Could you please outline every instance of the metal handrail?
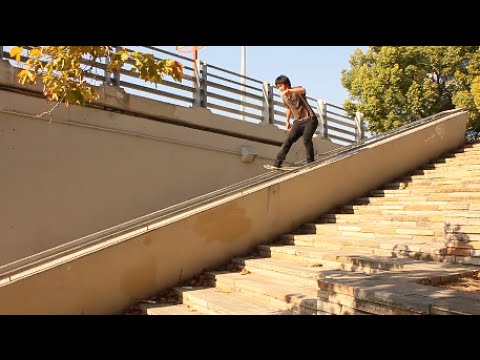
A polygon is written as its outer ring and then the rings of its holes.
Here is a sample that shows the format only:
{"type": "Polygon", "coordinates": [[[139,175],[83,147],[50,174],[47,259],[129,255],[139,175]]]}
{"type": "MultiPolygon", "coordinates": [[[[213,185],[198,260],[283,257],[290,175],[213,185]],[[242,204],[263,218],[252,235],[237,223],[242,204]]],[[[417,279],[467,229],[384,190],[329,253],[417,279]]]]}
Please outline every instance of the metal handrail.
{"type": "MultiPolygon", "coordinates": [[[[265,82],[216,66],[204,62],[194,63],[190,58],[153,46],[137,47],[142,51],[147,50],[155,52],[155,58],[159,54],[163,54],[174,59],[179,59],[192,66],[184,65],[185,76],[181,84],[170,81],[164,81],[157,85],[146,83],[142,83],[138,76],[132,73],[129,69],[133,62],[128,62],[125,67],[115,74],[116,78],[112,81],[104,63],[84,61],[93,66],[94,71],[99,71],[102,75],[87,76],[88,82],[97,81],[110,85],[122,86],[126,91],[140,96],[152,98],[182,106],[188,105],[209,107],[212,112],[220,111],[238,120],[242,120],[265,123],[269,122],[282,128],[284,123],[279,117],[285,115],[283,102],[279,99],[278,90],[270,83],[269,88],[274,99],[272,105],[268,104],[264,91],[265,82]],[[203,91],[196,86],[201,83],[204,87],[203,91]],[[200,82],[196,81],[196,74],[200,74],[200,82]],[[269,116],[265,116],[264,109],[268,109],[269,116]],[[220,80],[227,83],[227,85],[218,84],[220,80]],[[255,111],[246,111],[253,108],[255,111]],[[212,99],[206,99],[210,95],[212,99]]],[[[356,141],[329,133],[329,126],[332,131],[343,123],[347,124],[345,131],[358,142],[361,135],[358,131],[355,119],[351,117],[345,109],[325,102],[325,106],[334,108],[345,112],[345,114],[326,110],[320,119],[324,131],[321,136],[348,143],[356,141]]],[[[6,51],[8,47],[2,46],[0,50],[0,58],[9,59],[9,55],[6,51]]],[[[319,100],[309,96],[307,98],[314,110],[319,100]]],[[[27,57],[23,56],[21,61],[26,61],[27,57]]],[[[130,47],[125,47],[129,50],[136,51],[130,47]]]]}

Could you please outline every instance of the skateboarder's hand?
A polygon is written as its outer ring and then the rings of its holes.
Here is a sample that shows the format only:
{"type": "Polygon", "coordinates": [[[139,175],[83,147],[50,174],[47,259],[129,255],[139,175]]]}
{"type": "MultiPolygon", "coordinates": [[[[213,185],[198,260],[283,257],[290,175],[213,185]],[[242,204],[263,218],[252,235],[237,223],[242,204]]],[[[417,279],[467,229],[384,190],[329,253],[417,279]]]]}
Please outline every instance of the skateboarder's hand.
{"type": "Polygon", "coordinates": [[[289,123],[287,120],[286,125],[287,130],[290,130],[291,128],[291,126],[290,121],[289,123]]]}

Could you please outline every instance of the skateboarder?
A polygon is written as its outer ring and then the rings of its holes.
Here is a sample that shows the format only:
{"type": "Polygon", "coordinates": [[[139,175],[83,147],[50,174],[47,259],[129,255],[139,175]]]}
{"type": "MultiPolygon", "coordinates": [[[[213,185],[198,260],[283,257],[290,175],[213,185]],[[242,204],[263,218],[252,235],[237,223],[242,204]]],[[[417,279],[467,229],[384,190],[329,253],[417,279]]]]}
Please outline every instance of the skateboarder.
{"type": "Polygon", "coordinates": [[[306,90],[300,86],[291,88],[291,83],[288,77],[284,75],[279,75],[275,81],[275,86],[281,91],[280,95],[286,106],[286,127],[289,131],[288,137],[284,142],[279,152],[273,165],[274,167],[281,168],[284,161],[292,145],[303,135],[303,139],[306,151],[307,159],[307,163],[314,162],[314,150],[312,138],[318,125],[318,120],[316,115],[308,103],[306,97],[306,90]],[[289,122],[293,114],[293,125],[289,122]]]}

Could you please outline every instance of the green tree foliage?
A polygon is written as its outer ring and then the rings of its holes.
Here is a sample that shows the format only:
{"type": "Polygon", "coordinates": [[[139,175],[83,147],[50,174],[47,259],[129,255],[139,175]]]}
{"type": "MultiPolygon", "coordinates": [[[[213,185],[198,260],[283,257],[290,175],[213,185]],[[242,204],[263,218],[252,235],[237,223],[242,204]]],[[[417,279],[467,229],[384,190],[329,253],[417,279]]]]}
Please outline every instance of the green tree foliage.
{"type": "MultiPolygon", "coordinates": [[[[468,68],[469,74],[472,78],[471,87],[471,92],[474,104],[478,111],[480,108],[480,51],[477,51],[473,56],[469,64],[468,68]]],[[[476,130],[477,138],[480,131],[477,126],[476,130]]]]}
{"type": "Polygon", "coordinates": [[[342,84],[349,92],[349,96],[344,105],[350,112],[360,111],[364,113],[371,131],[375,133],[383,132],[445,110],[456,108],[467,108],[470,113],[468,132],[474,136],[480,132],[480,47],[476,46],[455,47],[451,46],[371,46],[365,54],[358,48],[350,58],[350,70],[342,70],[342,84]]]}
{"type": "Polygon", "coordinates": [[[183,67],[179,62],[169,59],[157,59],[151,54],[146,54],[141,52],[129,51],[125,49],[116,50],[113,46],[48,46],[25,48],[27,47],[16,46],[11,49],[10,54],[17,62],[21,61],[21,55],[26,53],[28,57],[23,70],[18,74],[19,82],[23,84],[35,84],[40,77],[43,82],[43,92],[48,101],[54,101],[58,103],[64,102],[66,106],[72,104],[84,106],[88,102],[98,99],[99,95],[89,83],[84,80],[91,68],[90,63],[108,59],[108,71],[113,73],[119,70],[128,61],[132,66],[132,71],[142,79],[149,82],[158,83],[162,81],[163,76],[170,76],[176,81],[181,81],[183,74],[183,67]]]}

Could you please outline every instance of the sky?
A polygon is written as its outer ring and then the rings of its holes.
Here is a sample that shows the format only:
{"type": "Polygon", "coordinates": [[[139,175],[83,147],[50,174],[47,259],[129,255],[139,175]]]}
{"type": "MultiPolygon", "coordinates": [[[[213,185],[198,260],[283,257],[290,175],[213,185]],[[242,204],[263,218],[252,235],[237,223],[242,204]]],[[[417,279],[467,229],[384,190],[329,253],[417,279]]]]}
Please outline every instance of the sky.
{"type": "MultiPolygon", "coordinates": [[[[315,98],[324,99],[330,104],[341,106],[348,96],[348,92],[341,84],[341,69],[350,69],[349,60],[355,49],[360,48],[364,53],[369,46],[246,46],[246,75],[259,80],[274,83],[276,77],[283,74],[289,77],[293,86],[303,86],[307,91],[307,95],[315,98]]],[[[241,74],[241,46],[206,46],[198,51],[199,59],[213,65],[241,74]]],[[[160,48],[176,53],[175,46],[160,46],[160,48]]],[[[180,54],[186,56],[192,56],[189,54],[180,54]]]]}

